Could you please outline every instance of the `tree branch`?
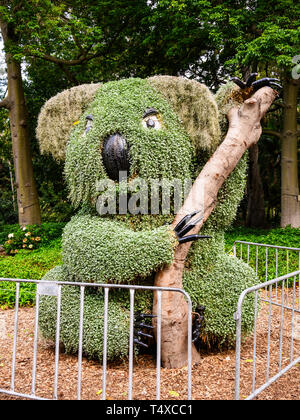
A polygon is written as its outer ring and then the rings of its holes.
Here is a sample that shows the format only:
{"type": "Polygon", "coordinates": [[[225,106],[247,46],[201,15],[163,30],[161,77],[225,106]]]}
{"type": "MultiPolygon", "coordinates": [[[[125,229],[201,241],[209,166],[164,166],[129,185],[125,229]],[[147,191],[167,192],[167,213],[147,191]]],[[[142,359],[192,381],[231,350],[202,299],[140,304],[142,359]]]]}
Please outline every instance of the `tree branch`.
{"type": "Polygon", "coordinates": [[[3,108],[10,109],[10,102],[8,97],[4,98],[4,99],[0,101],[0,108],[3,108]]]}
{"type": "MultiPolygon", "coordinates": [[[[239,108],[232,108],[228,113],[229,127],[228,132],[224,140],[206,164],[195,181],[189,194],[172,224],[173,229],[184,216],[203,208],[203,219],[190,231],[188,235],[197,234],[214,209],[218,201],[218,192],[247,149],[258,141],[262,133],[261,120],[277,96],[277,92],[267,86],[258,91],[239,108]],[[203,194],[199,193],[204,190],[204,204],[202,200],[203,194]]],[[[186,301],[180,293],[164,292],[161,297],[162,317],[162,360],[165,367],[181,367],[187,364],[187,325],[188,309],[186,301]],[[176,345],[173,343],[176,336],[176,345]]],[[[182,288],[182,276],[187,255],[192,242],[187,242],[176,247],[173,262],[155,275],[155,286],[182,288]]],[[[153,304],[153,313],[157,314],[157,295],[155,292],[153,304]]],[[[198,361],[199,356],[193,345],[193,362],[198,361]]],[[[156,327],[156,319],[152,322],[156,327]]]]}
{"type": "Polygon", "coordinates": [[[274,130],[268,129],[263,129],[263,130],[262,134],[274,136],[280,139],[282,139],[282,137],[281,133],[274,130]]]}
{"type": "Polygon", "coordinates": [[[62,64],[59,63],[58,65],[65,74],[66,75],[68,80],[70,81],[75,85],[79,84],[78,83],[77,79],[76,78],[71,72],[71,71],[62,64]]]}

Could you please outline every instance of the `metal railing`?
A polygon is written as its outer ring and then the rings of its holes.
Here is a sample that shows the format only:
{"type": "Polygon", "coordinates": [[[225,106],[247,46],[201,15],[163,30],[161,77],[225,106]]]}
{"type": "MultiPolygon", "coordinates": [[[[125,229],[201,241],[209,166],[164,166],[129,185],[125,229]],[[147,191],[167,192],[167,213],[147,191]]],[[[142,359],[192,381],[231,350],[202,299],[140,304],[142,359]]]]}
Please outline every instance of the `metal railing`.
{"type": "MultiPolygon", "coordinates": [[[[296,271],[247,289],[241,293],[238,303],[236,312],[234,316],[236,323],[236,363],[235,386],[235,399],[239,400],[240,396],[241,361],[242,323],[242,306],[245,299],[250,293],[255,293],[254,308],[254,319],[253,348],[252,359],[248,359],[252,364],[252,381],[251,392],[249,396],[244,398],[250,400],[258,395],[298,363],[300,362],[300,346],[294,347],[295,335],[295,314],[300,314],[300,299],[299,300],[297,305],[296,290],[296,283],[300,275],[300,270],[296,271]],[[266,369],[265,381],[257,389],[256,384],[256,368],[257,354],[256,350],[257,344],[257,331],[259,291],[263,291],[264,296],[261,300],[268,304],[266,352],[265,371],[266,369]],[[280,325],[278,341],[277,360],[271,364],[278,367],[278,371],[271,376],[270,371],[271,357],[274,357],[274,349],[271,355],[270,349],[271,339],[272,305],[280,306],[280,325]],[[289,349],[289,363],[283,367],[283,345],[284,339],[289,341],[288,345],[289,349]],[[290,322],[284,337],[283,331],[284,317],[284,313],[286,310],[290,311],[290,322]],[[289,291],[288,289],[292,289],[292,302],[287,304],[289,291]],[[274,285],[276,290],[274,302],[273,298],[273,289],[274,285]],[[289,283],[292,280],[293,287],[289,288],[289,283]],[[280,303],[278,303],[278,296],[280,295],[280,303]]],[[[276,331],[278,337],[277,325],[275,325],[276,331]]],[[[298,285],[299,295],[300,298],[300,288],[298,285]]],[[[300,340],[300,337],[298,333],[297,340],[300,340]]],[[[300,323],[300,317],[298,322],[300,323]]]]}
{"type": "Polygon", "coordinates": [[[188,307],[188,329],[187,333],[188,337],[187,344],[188,359],[187,372],[187,399],[192,399],[192,303],[190,297],[184,290],[176,288],[133,285],[66,282],[53,282],[37,280],[0,278],[0,282],[11,282],[16,284],[16,290],[14,320],[10,389],[4,389],[0,388],[0,393],[33,399],[48,399],[40,397],[36,393],[36,378],[38,346],[38,334],[39,308],[40,296],[55,296],[57,299],[57,313],[56,324],[54,381],[53,388],[53,399],[58,399],[58,381],[60,345],[61,299],[62,287],[67,287],[76,286],[80,288],[79,342],[78,349],[78,362],[77,399],[81,400],[82,386],[82,355],[84,320],[84,297],[86,288],[102,288],[104,291],[104,321],[103,344],[102,381],[102,399],[106,400],[107,366],[107,344],[109,311],[108,307],[109,299],[109,290],[115,288],[128,290],[130,297],[129,345],[128,366],[129,371],[128,390],[128,400],[132,400],[133,385],[134,335],[134,316],[135,290],[150,290],[156,293],[157,299],[156,338],[156,400],[160,399],[161,346],[162,304],[162,292],[168,292],[181,293],[185,297],[188,307]],[[15,381],[17,350],[18,333],[19,301],[20,283],[33,283],[37,285],[36,292],[34,329],[33,340],[33,353],[32,370],[31,393],[26,394],[21,392],[16,392],[15,381]]]}
{"type": "Polygon", "coordinates": [[[267,281],[300,269],[300,248],[296,248],[281,246],[242,241],[235,241],[233,245],[233,255],[246,263],[255,270],[261,281],[267,281]],[[269,266],[269,263],[273,258],[272,271],[269,266]]]}
{"type": "MultiPolygon", "coordinates": [[[[295,341],[296,318],[300,321],[300,289],[299,285],[300,275],[300,248],[285,247],[242,241],[235,241],[233,248],[233,254],[245,262],[255,270],[262,283],[243,291],[239,299],[236,312],[234,316],[236,321],[235,399],[240,399],[241,389],[241,372],[245,367],[240,363],[243,356],[242,336],[243,304],[248,295],[254,294],[254,322],[251,349],[251,369],[246,375],[251,390],[244,399],[252,399],[261,393],[300,361],[299,341],[295,341]],[[266,349],[262,352],[267,356],[264,362],[260,363],[261,355],[257,353],[258,344],[257,335],[260,331],[259,307],[264,304],[266,312],[264,321],[266,349]],[[274,349],[271,343],[275,320],[278,325],[278,346],[276,352],[277,361],[273,363],[274,349]],[[265,378],[261,384],[261,378],[257,378],[257,368],[265,370],[265,378]],[[288,347],[288,358],[283,359],[283,350],[288,347]],[[285,324],[288,318],[288,327],[285,331],[285,324]],[[298,282],[298,292],[296,286],[298,282]]],[[[156,399],[161,399],[161,352],[162,292],[173,292],[183,294],[188,304],[188,336],[187,345],[188,355],[187,378],[187,399],[192,399],[192,303],[190,297],[184,290],[173,288],[131,285],[65,282],[48,282],[40,280],[29,280],[0,278],[0,283],[6,281],[16,285],[10,385],[6,388],[0,389],[0,393],[34,399],[47,399],[37,395],[36,387],[36,379],[38,348],[38,329],[40,296],[53,296],[57,298],[56,327],[54,361],[53,398],[58,400],[58,384],[60,349],[61,297],[62,287],[78,287],[80,291],[79,315],[78,359],[77,386],[76,396],[79,401],[82,397],[82,373],[85,288],[102,288],[104,292],[104,309],[102,383],[101,397],[104,401],[107,396],[107,349],[109,310],[109,291],[115,288],[128,290],[130,303],[129,319],[128,382],[128,400],[132,400],[133,394],[134,346],[133,342],[134,332],[134,316],[135,294],[137,290],[150,290],[157,294],[156,371],[156,399]],[[28,394],[16,391],[16,369],[18,333],[20,283],[32,283],[37,285],[36,291],[31,385],[31,390],[28,394]]]]}

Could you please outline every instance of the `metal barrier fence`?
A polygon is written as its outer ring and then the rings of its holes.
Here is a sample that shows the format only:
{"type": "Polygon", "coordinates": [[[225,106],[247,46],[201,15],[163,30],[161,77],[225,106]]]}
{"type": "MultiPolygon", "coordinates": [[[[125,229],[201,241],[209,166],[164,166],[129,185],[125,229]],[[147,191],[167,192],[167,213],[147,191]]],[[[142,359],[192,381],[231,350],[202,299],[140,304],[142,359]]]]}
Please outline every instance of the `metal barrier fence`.
{"type": "Polygon", "coordinates": [[[235,241],[233,247],[233,255],[247,263],[251,267],[253,268],[261,281],[267,281],[295,271],[300,270],[300,248],[296,248],[281,246],[257,243],[242,241],[235,241]],[[272,268],[268,265],[271,260],[273,260],[272,268]]]}
{"type": "Polygon", "coordinates": [[[157,306],[156,341],[157,345],[156,362],[156,400],[160,399],[161,348],[161,335],[162,293],[165,292],[183,293],[188,305],[188,339],[187,348],[188,354],[187,377],[187,399],[190,400],[192,396],[192,303],[188,294],[183,290],[175,288],[131,285],[64,282],[51,282],[39,280],[0,278],[0,282],[10,282],[16,284],[13,339],[11,369],[10,389],[4,389],[0,388],[0,393],[33,399],[48,399],[36,395],[36,378],[38,346],[38,336],[39,306],[40,296],[55,296],[57,300],[56,334],[55,345],[55,361],[53,391],[53,399],[58,399],[58,381],[60,345],[61,299],[62,287],[76,286],[80,288],[80,316],[78,353],[77,394],[77,399],[80,400],[82,391],[82,354],[84,319],[84,297],[86,288],[102,288],[104,291],[104,321],[103,344],[102,383],[102,387],[101,396],[104,401],[106,398],[107,368],[107,343],[109,310],[108,306],[109,300],[109,290],[115,288],[128,290],[130,297],[129,347],[128,371],[128,400],[132,400],[133,385],[134,335],[134,316],[135,290],[150,290],[157,294],[157,306]],[[15,385],[18,332],[20,283],[32,283],[37,285],[36,293],[33,344],[32,378],[31,385],[31,393],[16,392],[15,385]]]}
{"type": "MultiPolygon", "coordinates": [[[[244,261],[256,271],[262,283],[246,290],[240,295],[236,313],[234,315],[236,322],[235,399],[241,399],[241,388],[243,393],[242,398],[253,399],[293,367],[300,361],[300,248],[294,248],[239,241],[235,241],[233,249],[234,255],[244,261]],[[244,356],[242,340],[243,303],[250,293],[254,294],[254,331],[247,343],[251,359],[244,356]],[[261,341],[266,346],[262,353],[266,355],[265,359],[257,352],[261,341]],[[244,377],[249,383],[250,392],[244,391],[244,377]],[[261,370],[266,371],[262,380],[261,370]],[[288,352],[288,357],[284,357],[283,352],[288,352]],[[245,363],[250,369],[245,372],[245,363]],[[259,307],[264,305],[263,310],[259,311],[259,307]],[[260,322],[260,313],[264,316],[260,322]],[[298,281],[298,292],[296,285],[298,281]],[[273,340],[277,341],[275,346],[273,340]]],[[[103,343],[102,382],[101,396],[103,400],[107,398],[107,344],[109,311],[108,306],[110,288],[128,289],[130,299],[129,342],[128,369],[128,400],[133,399],[133,372],[134,350],[133,346],[135,290],[150,290],[157,294],[158,310],[157,316],[156,381],[156,400],[161,398],[161,335],[162,293],[166,291],[183,294],[188,304],[188,355],[187,378],[187,399],[192,399],[192,303],[190,297],[184,290],[171,288],[146,286],[59,282],[47,282],[40,280],[29,280],[0,278],[0,282],[16,283],[14,321],[10,384],[7,388],[0,388],[0,393],[34,399],[47,399],[36,394],[36,380],[38,345],[39,300],[42,295],[56,296],[57,302],[56,334],[54,360],[53,399],[59,399],[58,389],[60,329],[60,315],[62,287],[74,286],[80,288],[80,304],[77,385],[76,395],[77,399],[82,399],[82,353],[84,322],[84,301],[86,288],[102,288],[104,292],[104,320],[103,343]],[[18,334],[20,284],[36,283],[35,314],[33,340],[33,350],[31,384],[31,393],[17,392],[15,384],[18,334]]],[[[1,317],[0,319],[0,337],[1,335],[1,317]]]]}
{"type": "MultiPolygon", "coordinates": [[[[255,313],[254,320],[254,325],[252,353],[252,358],[243,360],[252,364],[252,378],[251,393],[243,398],[250,400],[257,396],[289,370],[300,362],[300,288],[298,284],[298,299],[296,295],[296,283],[300,276],[300,270],[296,271],[247,289],[240,296],[237,307],[237,311],[234,316],[236,321],[236,362],[235,385],[235,399],[240,400],[241,367],[242,317],[242,306],[244,301],[249,294],[255,293],[254,308],[255,313]],[[269,307],[264,322],[267,326],[262,339],[266,344],[266,350],[260,352],[260,360],[262,357],[262,353],[266,353],[266,358],[260,365],[260,374],[262,368],[265,368],[265,378],[259,386],[256,385],[256,375],[257,371],[256,367],[258,358],[257,351],[257,332],[259,299],[269,307]],[[276,313],[280,318],[279,331],[277,319],[272,318],[273,305],[281,311],[276,313]],[[283,366],[284,347],[289,354],[285,361],[287,364],[283,366]],[[292,279],[292,288],[288,286],[292,279]],[[259,297],[259,292],[262,292],[262,297],[259,297]],[[284,321],[287,325],[284,331],[284,321]],[[288,298],[289,293],[293,296],[288,298]],[[275,295],[273,288],[275,285],[275,295]],[[271,367],[273,375],[271,377],[271,367]],[[277,302],[280,297],[280,303],[277,302]],[[289,312],[288,316],[285,311],[289,312]]],[[[249,377],[251,374],[248,369],[245,376],[249,377]]]]}

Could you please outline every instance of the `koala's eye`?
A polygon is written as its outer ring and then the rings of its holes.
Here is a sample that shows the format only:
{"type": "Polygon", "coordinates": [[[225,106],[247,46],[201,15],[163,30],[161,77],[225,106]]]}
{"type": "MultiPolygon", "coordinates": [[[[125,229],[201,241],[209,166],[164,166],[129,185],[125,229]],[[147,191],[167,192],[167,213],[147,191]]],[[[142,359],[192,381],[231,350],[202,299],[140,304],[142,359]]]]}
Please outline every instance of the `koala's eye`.
{"type": "Polygon", "coordinates": [[[154,129],[158,130],[161,129],[162,124],[160,115],[157,110],[153,108],[150,108],[146,110],[143,116],[142,125],[146,128],[150,129],[154,129]]]}
{"type": "Polygon", "coordinates": [[[86,126],[84,134],[87,134],[92,127],[93,125],[93,116],[94,115],[91,114],[87,115],[86,120],[86,126]]]}

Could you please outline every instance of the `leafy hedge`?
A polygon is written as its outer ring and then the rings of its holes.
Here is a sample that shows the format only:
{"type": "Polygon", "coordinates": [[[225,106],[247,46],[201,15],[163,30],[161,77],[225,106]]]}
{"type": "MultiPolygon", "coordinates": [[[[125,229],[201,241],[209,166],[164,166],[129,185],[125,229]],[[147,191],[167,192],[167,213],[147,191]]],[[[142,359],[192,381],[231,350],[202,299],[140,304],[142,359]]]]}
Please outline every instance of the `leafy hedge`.
{"type": "MultiPolygon", "coordinates": [[[[66,224],[63,222],[59,223],[52,222],[44,223],[40,225],[26,226],[26,232],[33,232],[35,237],[41,237],[40,245],[44,246],[49,245],[49,243],[55,239],[60,238],[63,230],[66,224]]],[[[0,225],[0,244],[4,244],[9,239],[8,235],[12,234],[15,236],[19,236],[23,231],[17,223],[12,225],[0,225]]]]}

